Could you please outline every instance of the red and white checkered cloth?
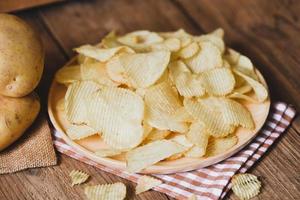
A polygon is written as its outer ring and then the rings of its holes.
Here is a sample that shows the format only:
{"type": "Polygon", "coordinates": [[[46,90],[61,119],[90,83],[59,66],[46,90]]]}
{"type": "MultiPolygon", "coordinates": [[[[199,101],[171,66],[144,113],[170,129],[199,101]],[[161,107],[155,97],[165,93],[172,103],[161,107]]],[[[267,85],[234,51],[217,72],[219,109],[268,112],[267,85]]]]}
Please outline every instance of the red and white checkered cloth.
{"type": "MultiPolygon", "coordinates": [[[[186,199],[194,193],[200,200],[215,200],[223,198],[231,188],[230,180],[233,175],[237,173],[244,173],[263,155],[274,142],[286,129],[290,124],[296,113],[295,109],[285,103],[279,102],[273,104],[267,121],[255,139],[241,151],[229,158],[217,164],[204,168],[188,172],[165,175],[152,175],[163,180],[163,184],[159,185],[153,189],[166,194],[177,199],[186,199]]],[[[88,164],[96,167],[102,170],[113,174],[132,181],[136,183],[139,176],[139,174],[132,174],[127,172],[114,169],[101,165],[78,153],[62,139],[59,132],[54,131],[55,140],[54,143],[58,151],[71,157],[88,164]]]]}

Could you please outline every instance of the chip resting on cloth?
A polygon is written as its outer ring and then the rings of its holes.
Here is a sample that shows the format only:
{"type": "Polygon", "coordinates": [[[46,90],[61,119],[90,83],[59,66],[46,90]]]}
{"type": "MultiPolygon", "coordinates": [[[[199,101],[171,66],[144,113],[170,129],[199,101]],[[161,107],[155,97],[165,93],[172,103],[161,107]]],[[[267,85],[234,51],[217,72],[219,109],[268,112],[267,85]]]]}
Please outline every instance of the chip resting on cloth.
{"type": "Polygon", "coordinates": [[[159,185],[162,184],[162,181],[157,179],[150,176],[142,176],[138,179],[136,189],[136,192],[134,193],[139,194],[143,192],[147,191],[154,187],[159,185]]]}

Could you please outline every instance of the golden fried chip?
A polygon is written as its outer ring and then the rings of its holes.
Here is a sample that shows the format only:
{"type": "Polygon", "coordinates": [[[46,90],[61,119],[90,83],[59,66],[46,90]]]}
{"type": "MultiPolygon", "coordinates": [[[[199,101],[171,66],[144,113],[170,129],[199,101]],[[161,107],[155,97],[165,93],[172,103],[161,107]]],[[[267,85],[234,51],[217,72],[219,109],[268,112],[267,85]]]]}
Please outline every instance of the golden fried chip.
{"type": "Polygon", "coordinates": [[[86,182],[89,177],[89,175],[84,172],[77,170],[72,170],[69,175],[71,179],[72,183],[72,186],[84,183],[85,182],[86,182]]]}
{"type": "Polygon", "coordinates": [[[112,31],[110,32],[102,39],[100,44],[104,47],[107,48],[112,48],[117,47],[122,45],[117,41],[117,36],[115,32],[116,31],[112,31]]]}
{"type": "Polygon", "coordinates": [[[260,83],[254,79],[248,76],[237,70],[233,70],[234,72],[235,73],[244,79],[245,79],[248,84],[252,87],[254,91],[258,102],[264,102],[268,97],[268,92],[266,88],[260,83]]]}
{"type": "Polygon", "coordinates": [[[143,138],[143,134],[144,130],[142,125],[142,121],[144,117],[144,103],[141,97],[131,91],[127,89],[111,87],[104,87],[103,89],[98,91],[91,96],[87,101],[87,106],[89,113],[89,120],[91,127],[92,127],[99,132],[102,132],[102,137],[105,143],[111,147],[115,149],[127,149],[135,147],[140,144],[143,138]]]}
{"type": "Polygon", "coordinates": [[[173,52],[174,52],[178,51],[181,47],[181,43],[179,39],[175,38],[169,38],[160,43],[157,43],[151,46],[151,49],[154,50],[167,50],[173,52]]]}
{"type": "Polygon", "coordinates": [[[158,162],[175,154],[182,152],[186,150],[186,148],[174,142],[166,140],[160,140],[149,143],[143,146],[138,147],[128,152],[126,158],[127,156],[127,170],[130,172],[139,172],[143,169],[158,162]]]}
{"type": "Polygon", "coordinates": [[[245,174],[237,174],[233,176],[231,181],[232,183],[232,189],[235,195],[237,195],[240,199],[244,199],[247,200],[252,198],[258,195],[260,191],[261,185],[261,183],[255,175],[247,173],[243,173],[245,174]]]}
{"type": "Polygon", "coordinates": [[[196,54],[200,49],[200,48],[197,42],[192,42],[192,43],[181,49],[177,54],[178,57],[183,59],[187,59],[190,58],[196,54]]]}
{"type": "Polygon", "coordinates": [[[244,94],[249,92],[253,89],[252,88],[249,84],[245,84],[239,87],[234,89],[233,92],[234,93],[244,94]]]}
{"type": "Polygon", "coordinates": [[[90,45],[84,45],[74,49],[76,52],[95,59],[102,62],[106,62],[107,61],[114,56],[121,53],[134,53],[134,51],[130,48],[126,46],[121,46],[107,49],[94,46],[90,45]]]}
{"type": "Polygon", "coordinates": [[[222,59],[220,50],[214,45],[209,42],[203,42],[198,44],[200,44],[200,50],[197,54],[192,57],[185,60],[185,62],[191,70],[195,73],[199,73],[203,72],[207,70],[213,69],[218,67],[222,67],[223,62],[222,59]]]}
{"type": "Polygon", "coordinates": [[[236,135],[233,135],[222,138],[217,138],[211,137],[208,144],[207,149],[205,156],[209,157],[218,155],[219,154],[226,152],[228,150],[238,143],[238,138],[236,135]]]}
{"type": "Polygon", "coordinates": [[[58,83],[65,84],[69,84],[73,82],[81,80],[80,66],[79,65],[76,65],[72,66],[66,66],[58,70],[55,75],[55,79],[58,83]]]}
{"type": "Polygon", "coordinates": [[[175,137],[170,138],[170,140],[179,144],[185,147],[190,148],[193,146],[193,143],[188,140],[186,136],[187,135],[182,134],[178,134],[178,135],[173,136],[175,137]]]}
{"type": "Polygon", "coordinates": [[[177,95],[172,88],[167,82],[164,82],[147,89],[145,96],[145,121],[150,125],[160,130],[169,130],[179,132],[186,132],[188,128],[187,124],[183,121],[179,120],[173,116],[178,110],[182,108],[181,103],[177,95]]]}
{"type": "Polygon", "coordinates": [[[238,99],[245,100],[252,103],[258,103],[257,100],[249,96],[248,96],[245,94],[234,92],[232,93],[231,94],[226,97],[228,97],[232,99],[238,99]]]}
{"type": "Polygon", "coordinates": [[[223,68],[217,68],[207,71],[206,71],[201,74],[200,73],[199,79],[202,85],[205,89],[208,94],[219,96],[223,96],[230,93],[234,88],[235,84],[235,80],[233,75],[230,69],[222,67],[223,68]]]}
{"type": "Polygon", "coordinates": [[[222,54],[225,50],[225,44],[223,40],[224,33],[223,29],[220,28],[208,34],[203,35],[194,37],[194,41],[201,42],[209,42],[217,47],[220,51],[222,54]]]}
{"type": "Polygon", "coordinates": [[[106,184],[91,186],[86,186],[84,190],[85,195],[87,196],[88,200],[121,200],[125,199],[126,195],[126,187],[123,183],[119,182],[111,184],[106,184]]]}
{"type": "Polygon", "coordinates": [[[126,45],[138,51],[145,51],[149,49],[152,44],[159,43],[163,42],[163,38],[158,35],[157,33],[144,30],[140,31],[138,31],[132,32],[118,38],[117,41],[122,44],[125,45],[126,45]]]}
{"type": "Polygon", "coordinates": [[[162,184],[162,181],[152,177],[144,175],[144,176],[139,177],[135,191],[136,194],[139,194],[146,191],[150,190],[150,189],[159,185],[162,184]]]}
{"type": "Polygon", "coordinates": [[[100,85],[92,81],[78,81],[73,83],[69,86],[67,91],[65,95],[65,113],[68,120],[70,122],[74,124],[80,125],[84,124],[87,125],[88,123],[88,116],[85,103],[85,99],[95,92],[101,89],[100,85]]]}
{"type": "Polygon", "coordinates": [[[70,139],[75,140],[77,140],[85,138],[90,136],[93,135],[97,134],[97,131],[96,131],[92,128],[86,125],[71,125],[67,127],[66,132],[70,139]]]}
{"type": "Polygon", "coordinates": [[[171,131],[167,130],[159,130],[154,128],[148,135],[145,140],[149,143],[149,142],[153,142],[153,141],[165,139],[167,136],[171,134],[171,131]]]}
{"type": "Polygon", "coordinates": [[[200,96],[204,95],[205,94],[205,90],[202,86],[201,81],[194,75],[193,75],[182,61],[176,61],[169,64],[170,74],[172,81],[174,82],[177,89],[181,96],[187,97],[200,96]]]}
{"type": "Polygon", "coordinates": [[[96,150],[95,155],[96,155],[100,157],[109,157],[118,155],[122,153],[124,151],[122,151],[115,149],[102,149],[97,151],[96,150]]]}
{"type": "Polygon", "coordinates": [[[107,64],[106,62],[106,69],[107,73],[111,80],[112,80],[119,83],[124,84],[130,87],[131,87],[131,84],[129,83],[129,79],[127,74],[126,73],[124,68],[119,58],[118,57],[114,57],[116,58],[112,58],[107,64]]]}
{"type": "MultiPolygon", "coordinates": [[[[197,157],[201,157],[205,155],[206,150],[208,143],[208,142],[210,135],[206,128],[205,124],[203,122],[199,121],[195,121],[190,127],[190,129],[187,134],[187,138],[191,143],[195,145],[194,150],[192,151],[198,150],[197,155],[197,157]]],[[[189,157],[191,157],[191,151],[189,154],[189,157]]]]}
{"type": "Polygon", "coordinates": [[[105,66],[105,64],[100,62],[94,62],[96,63],[82,64],[80,66],[82,80],[91,80],[96,82],[102,85],[113,86],[118,86],[119,84],[119,83],[112,81],[108,75],[105,66]]]}
{"type": "Polygon", "coordinates": [[[221,110],[213,106],[205,104],[207,101],[205,102],[202,100],[197,101],[188,99],[184,99],[184,106],[189,113],[196,119],[203,122],[205,125],[210,135],[212,135],[216,137],[223,137],[228,135],[234,131],[235,127],[224,120],[221,110]]]}

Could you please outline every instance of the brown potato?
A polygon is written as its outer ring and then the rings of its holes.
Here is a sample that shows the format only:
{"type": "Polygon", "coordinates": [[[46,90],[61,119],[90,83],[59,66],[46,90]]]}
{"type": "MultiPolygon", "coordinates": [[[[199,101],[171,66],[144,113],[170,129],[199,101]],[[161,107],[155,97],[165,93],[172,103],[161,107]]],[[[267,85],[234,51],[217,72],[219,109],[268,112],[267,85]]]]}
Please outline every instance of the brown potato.
{"type": "Polygon", "coordinates": [[[0,85],[0,94],[12,97],[20,97],[25,96],[33,91],[40,81],[43,70],[44,62],[44,51],[41,40],[37,34],[34,31],[26,22],[15,16],[6,14],[0,14],[0,85]]]}
{"type": "Polygon", "coordinates": [[[8,146],[18,139],[33,122],[37,116],[39,112],[40,108],[40,104],[38,96],[34,93],[29,95],[21,98],[16,98],[0,96],[0,151],[8,146]]]}

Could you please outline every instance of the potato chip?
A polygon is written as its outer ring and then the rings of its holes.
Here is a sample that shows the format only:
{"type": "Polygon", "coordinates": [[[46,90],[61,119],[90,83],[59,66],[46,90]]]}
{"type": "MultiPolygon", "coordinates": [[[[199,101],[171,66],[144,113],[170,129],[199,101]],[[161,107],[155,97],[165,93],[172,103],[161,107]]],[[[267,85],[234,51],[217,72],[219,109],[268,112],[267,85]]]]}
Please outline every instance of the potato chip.
{"type": "Polygon", "coordinates": [[[184,156],[190,158],[199,158],[203,157],[203,148],[200,147],[195,145],[196,146],[194,146],[184,153],[184,156]]]}
{"type": "Polygon", "coordinates": [[[73,82],[81,80],[80,66],[79,65],[76,65],[72,66],[66,66],[58,70],[55,75],[55,79],[58,83],[65,84],[69,84],[73,82]]]}
{"type": "Polygon", "coordinates": [[[203,122],[205,125],[210,135],[212,135],[216,137],[223,137],[228,135],[234,131],[235,127],[224,120],[222,113],[222,111],[214,106],[208,105],[204,103],[208,102],[210,101],[197,101],[189,99],[185,99],[184,102],[184,106],[189,113],[196,119],[203,122]]]}
{"type": "Polygon", "coordinates": [[[88,200],[121,200],[125,199],[126,195],[126,187],[123,183],[119,182],[111,184],[106,184],[90,186],[86,186],[84,190],[85,195],[87,196],[88,200]]]}
{"type": "Polygon", "coordinates": [[[92,128],[86,125],[71,125],[67,127],[66,132],[70,139],[75,140],[77,140],[85,138],[90,136],[93,135],[97,134],[97,131],[96,131],[92,128]]]}
{"type": "Polygon", "coordinates": [[[72,183],[72,186],[84,183],[85,182],[86,182],[89,177],[89,175],[84,172],[77,170],[72,170],[69,175],[71,179],[72,183]]]}
{"type": "Polygon", "coordinates": [[[226,97],[233,99],[242,100],[243,100],[253,103],[258,103],[257,100],[251,97],[244,94],[239,93],[235,92],[232,93],[226,97]]]}
{"type": "Polygon", "coordinates": [[[203,72],[204,73],[200,74],[199,79],[202,85],[205,89],[208,94],[219,96],[223,96],[230,93],[234,88],[235,84],[235,80],[233,75],[230,69],[222,67],[223,68],[218,68],[203,72]]]}
{"type": "Polygon", "coordinates": [[[143,169],[158,162],[175,154],[182,152],[186,150],[186,148],[174,142],[167,140],[163,139],[165,140],[160,140],[149,143],[143,146],[138,147],[128,152],[126,158],[127,156],[127,170],[130,172],[139,172],[143,169]]]}
{"type": "Polygon", "coordinates": [[[193,42],[191,43],[185,47],[180,50],[177,54],[178,57],[183,59],[187,59],[190,58],[196,54],[200,49],[200,48],[197,42],[193,42]]]}
{"type": "MultiPolygon", "coordinates": [[[[200,121],[195,121],[190,127],[190,129],[187,134],[187,138],[191,143],[195,145],[195,147],[194,152],[196,148],[198,150],[197,155],[197,157],[201,157],[205,154],[208,142],[210,135],[204,123],[200,121]]],[[[191,153],[190,154],[191,156],[191,153]]]]}
{"type": "Polygon", "coordinates": [[[176,61],[169,64],[170,74],[172,80],[175,84],[177,89],[181,96],[187,97],[200,96],[204,95],[205,94],[205,90],[202,86],[201,81],[197,79],[197,77],[191,73],[184,63],[181,61],[176,61]]]}
{"type": "Polygon", "coordinates": [[[105,48],[112,48],[117,47],[122,45],[117,41],[117,36],[115,31],[112,31],[108,33],[101,41],[101,45],[105,48]]]}
{"type": "Polygon", "coordinates": [[[143,127],[144,131],[143,136],[143,140],[148,137],[148,135],[155,129],[153,127],[148,124],[144,122],[143,123],[143,127]]]}
{"type": "Polygon", "coordinates": [[[116,149],[102,149],[97,151],[96,150],[95,155],[96,155],[100,157],[110,157],[118,155],[124,152],[116,149]]]}
{"type": "Polygon", "coordinates": [[[84,99],[88,97],[95,92],[101,89],[100,85],[94,82],[90,81],[78,81],[73,83],[69,86],[67,91],[65,95],[65,111],[66,117],[68,121],[74,124],[81,125],[85,124],[86,126],[88,123],[88,116],[84,99]]]}
{"type": "Polygon", "coordinates": [[[130,85],[129,80],[127,73],[126,75],[125,70],[119,58],[118,57],[114,57],[116,58],[113,58],[109,61],[106,64],[106,69],[107,73],[111,80],[112,80],[119,83],[124,84],[130,87],[131,87],[131,83],[130,85]]]}
{"type": "Polygon", "coordinates": [[[173,52],[174,52],[178,51],[181,47],[181,43],[179,39],[175,38],[169,38],[160,43],[157,43],[151,46],[151,49],[154,50],[167,50],[173,52]]]}
{"type": "Polygon", "coordinates": [[[222,138],[217,138],[211,137],[208,144],[207,149],[205,156],[209,157],[211,156],[215,156],[219,154],[223,153],[227,151],[231,148],[238,143],[238,138],[236,135],[233,135],[222,138]]]}
{"type": "Polygon", "coordinates": [[[95,46],[89,45],[84,45],[74,49],[76,52],[95,59],[101,62],[105,62],[107,61],[114,56],[121,53],[134,53],[134,51],[130,48],[126,46],[121,46],[107,49],[101,48],[95,46]]]}
{"type": "Polygon", "coordinates": [[[177,95],[171,87],[168,82],[164,82],[154,86],[150,88],[146,91],[145,100],[145,121],[150,125],[160,130],[169,130],[179,132],[186,132],[188,128],[186,123],[173,117],[173,116],[178,110],[182,108],[181,102],[179,100],[177,95]]]}
{"type": "Polygon", "coordinates": [[[147,51],[150,47],[150,45],[157,43],[163,42],[163,38],[158,35],[157,33],[144,30],[140,31],[138,31],[132,32],[118,38],[117,41],[122,44],[125,45],[126,45],[138,51],[147,51]]]}
{"type": "Polygon", "coordinates": [[[105,143],[115,149],[127,149],[135,147],[140,144],[143,138],[143,134],[144,130],[142,125],[142,121],[144,116],[144,103],[141,97],[131,91],[127,89],[111,87],[105,87],[92,95],[86,102],[89,114],[89,122],[93,128],[99,132],[102,132],[102,137],[105,143]]]}
{"type": "Polygon", "coordinates": [[[153,177],[144,175],[144,176],[139,177],[135,191],[136,194],[139,194],[146,191],[150,190],[150,189],[159,185],[162,184],[162,181],[158,179],[154,178],[153,177]]]}
{"type": "Polygon", "coordinates": [[[182,107],[177,110],[176,111],[172,117],[170,117],[176,121],[185,122],[191,123],[192,122],[193,122],[194,119],[193,118],[189,113],[184,107],[182,107]]]}
{"type": "Polygon", "coordinates": [[[255,175],[247,173],[243,173],[245,174],[237,174],[233,176],[231,181],[232,185],[232,189],[235,195],[237,195],[240,199],[244,199],[247,200],[252,198],[258,195],[260,191],[261,185],[261,183],[255,175]]]}
{"type": "Polygon", "coordinates": [[[186,136],[187,135],[182,134],[178,134],[178,135],[173,136],[175,137],[170,138],[170,140],[179,144],[185,147],[190,148],[193,146],[193,143],[188,140],[186,136]]]}
{"type": "Polygon", "coordinates": [[[224,33],[223,29],[216,29],[216,30],[208,34],[203,35],[194,37],[194,41],[201,42],[209,42],[217,47],[220,51],[222,54],[225,50],[225,44],[223,40],[224,33]]]}
{"type": "Polygon", "coordinates": [[[167,136],[171,134],[171,131],[167,130],[159,130],[154,128],[148,135],[145,140],[149,143],[149,142],[153,142],[153,141],[165,139],[167,136]]]}
{"type": "Polygon", "coordinates": [[[166,39],[169,38],[180,38],[178,39],[185,38],[192,38],[192,35],[191,35],[184,30],[182,29],[178,29],[177,31],[171,32],[163,32],[159,33],[160,36],[166,39]]]}
{"type": "MultiPolygon", "coordinates": [[[[116,68],[124,69],[124,73],[128,76],[126,78],[133,87],[138,88],[145,88],[150,86],[156,82],[163,74],[169,62],[170,58],[170,51],[156,51],[148,53],[130,54],[123,54],[118,57],[119,61],[117,61],[121,66],[116,68]]],[[[116,61],[114,61],[114,65],[116,65],[116,61]]],[[[111,65],[109,61],[108,66],[111,65]]]]}
{"type": "Polygon", "coordinates": [[[82,64],[80,66],[82,80],[91,80],[96,82],[99,84],[109,86],[118,86],[120,83],[115,82],[111,80],[107,73],[106,68],[104,63],[98,62],[94,62],[96,63],[82,64]]]}
{"type": "Polygon", "coordinates": [[[233,92],[234,93],[244,94],[249,92],[253,89],[252,88],[249,84],[245,84],[239,87],[234,89],[233,92]]]}
{"type": "Polygon", "coordinates": [[[213,69],[218,67],[222,67],[223,62],[222,59],[220,50],[214,45],[209,42],[203,42],[198,44],[200,44],[200,50],[197,54],[192,57],[185,60],[185,62],[190,69],[195,73],[199,73],[203,72],[207,70],[213,69]]]}

